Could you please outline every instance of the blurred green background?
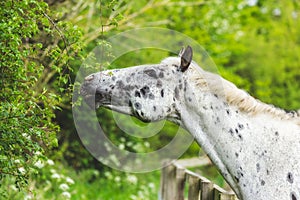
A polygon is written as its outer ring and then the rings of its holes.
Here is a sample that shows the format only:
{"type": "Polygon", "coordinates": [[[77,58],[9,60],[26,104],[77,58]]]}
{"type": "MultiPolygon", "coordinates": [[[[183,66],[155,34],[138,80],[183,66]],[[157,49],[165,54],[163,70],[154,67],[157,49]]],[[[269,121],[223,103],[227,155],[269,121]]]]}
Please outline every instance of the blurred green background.
{"type": "MultiPolygon", "coordinates": [[[[300,108],[300,2],[296,0],[289,1],[271,0],[204,0],[200,1],[154,0],[116,0],[110,1],[102,0],[54,0],[40,1],[36,0],[10,1],[1,1],[0,20],[1,39],[0,44],[0,67],[1,85],[0,99],[0,199],[121,199],[138,200],[157,199],[159,190],[160,172],[156,171],[143,174],[135,174],[120,172],[109,168],[95,160],[83,147],[76,131],[72,117],[72,89],[76,74],[83,60],[97,44],[109,49],[109,45],[105,39],[123,31],[140,27],[163,27],[178,31],[192,38],[204,47],[215,63],[221,75],[260,100],[288,110],[296,110],[300,108]]],[[[174,136],[178,127],[169,123],[156,135],[148,139],[135,138],[121,131],[115,123],[110,110],[98,109],[99,120],[111,141],[121,148],[136,152],[147,152],[156,150],[168,143],[174,136]]],[[[102,69],[116,67],[126,67],[138,63],[143,64],[148,61],[158,62],[169,54],[144,50],[139,52],[132,52],[119,59],[111,67],[102,62],[102,69]]],[[[223,187],[224,181],[211,165],[194,169],[223,187]]],[[[182,157],[194,157],[204,154],[196,144],[192,144],[182,157]]],[[[142,122],[134,120],[138,124],[143,126],[142,122]]]]}

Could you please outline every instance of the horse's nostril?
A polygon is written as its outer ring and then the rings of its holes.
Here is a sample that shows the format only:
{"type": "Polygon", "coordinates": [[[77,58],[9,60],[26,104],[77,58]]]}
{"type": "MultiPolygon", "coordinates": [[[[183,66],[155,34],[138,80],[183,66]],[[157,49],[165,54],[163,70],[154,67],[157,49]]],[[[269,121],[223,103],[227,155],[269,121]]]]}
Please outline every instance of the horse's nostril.
{"type": "Polygon", "coordinates": [[[88,91],[87,83],[85,82],[81,85],[80,90],[80,94],[83,95],[87,95],[88,91]]]}
{"type": "Polygon", "coordinates": [[[80,89],[80,93],[81,95],[85,95],[86,93],[84,86],[82,85],[80,89]]]}
{"type": "Polygon", "coordinates": [[[90,81],[94,79],[94,75],[93,74],[88,76],[86,78],[85,76],[85,81],[90,81]]]}

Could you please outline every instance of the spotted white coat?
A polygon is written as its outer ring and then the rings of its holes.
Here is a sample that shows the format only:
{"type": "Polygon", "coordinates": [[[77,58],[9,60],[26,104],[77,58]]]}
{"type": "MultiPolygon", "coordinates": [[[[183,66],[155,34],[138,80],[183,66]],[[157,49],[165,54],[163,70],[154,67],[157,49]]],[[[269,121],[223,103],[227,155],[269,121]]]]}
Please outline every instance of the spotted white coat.
{"type": "Polygon", "coordinates": [[[158,64],[144,65],[115,70],[104,71],[92,74],[86,77],[80,92],[91,107],[103,106],[116,111],[137,117],[143,121],[149,122],[167,119],[180,125],[190,132],[197,142],[208,155],[241,200],[300,200],[300,119],[299,114],[295,112],[287,113],[282,110],[258,101],[219,76],[205,71],[192,61],[192,48],[188,47],[177,57],[168,57],[158,64]]]}

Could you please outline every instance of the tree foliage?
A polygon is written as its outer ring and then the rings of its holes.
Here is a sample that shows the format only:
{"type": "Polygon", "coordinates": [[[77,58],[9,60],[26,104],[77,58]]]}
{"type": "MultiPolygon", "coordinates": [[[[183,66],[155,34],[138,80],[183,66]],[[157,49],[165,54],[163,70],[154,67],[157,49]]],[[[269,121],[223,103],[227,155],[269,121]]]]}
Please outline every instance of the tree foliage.
{"type": "MultiPolygon", "coordinates": [[[[83,31],[83,40],[87,47],[85,51],[89,51],[98,44],[105,44],[102,40],[124,30],[146,26],[165,27],[184,33],[196,40],[206,49],[216,64],[220,72],[223,76],[263,101],[291,110],[299,108],[299,63],[299,26],[297,22],[299,10],[298,2],[283,2],[246,0],[232,1],[221,1],[217,0],[209,1],[200,0],[196,1],[167,0],[161,1],[156,0],[146,1],[96,1],[91,0],[74,2],[66,1],[54,7],[63,12],[65,19],[79,26],[83,31]],[[75,9],[62,9],[69,6],[75,9]]],[[[74,138],[75,129],[68,129],[64,143],[64,154],[75,167],[86,166],[91,166],[91,159],[81,146],[78,138],[74,138]]],[[[122,58],[114,67],[123,67],[138,63],[142,64],[154,60],[158,62],[163,58],[161,52],[154,54],[133,52],[122,58]]],[[[118,145],[120,137],[124,137],[124,133],[118,128],[108,113],[100,110],[102,118],[106,119],[102,124],[114,142],[118,145]]],[[[154,149],[170,139],[174,130],[170,128],[160,134],[151,143],[154,149]],[[163,141],[160,145],[158,141],[163,141]]]]}
{"type": "Polygon", "coordinates": [[[186,34],[196,40],[207,50],[222,74],[228,79],[235,83],[240,87],[245,89],[254,96],[268,103],[291,110],[300,108],[299,100],[300,96],[299,90],[300,86],[299,77],[300,73],[299,46],[300,29],[299,22],[299,12],[300,4],[296,1],[281,1],[269,0],[263,1],[255,0],[221,1],[217,0],[209,1],[200,1],[192,1],[199,4],[196,6],[181,6],[180,1],[165,1],[174,3],[174,6],[166,6],[154,7],[135,19],[131,24],[142,24],[157,20],[167,20],[167,23],[160,25],[186,34]]]}
{"type": "MultiPolygon", "coordinates": [[[[300,108],[300,22],[300,4],[296,1],[256,0],[239,0],[235,1],[205,0],[190,1],[172,0],[137,0],[133,1],[123,0],[97,0],[63,1],[48,0],[50,7],[45,2],[37,0],[11,1],[0,1],[0,81],[1,85],[0,92],[0,178],[12,177],[18,187],[22,187],[31,173],[37,171],[38,163],[49,155],[59,160],[64,160],[75,169],[96,167],[101,170],[106,169],[92,158],[82,145],[76,134],[72,119],[70,98],[72,91],[70,85],[79,67],[82,56],[87,54],[97,45],[109,46],[104,39],[119,32],[133,28],[154,26],[169,28],[183,33],[199,42],[209,53],[223,76],[263,101],[291,110],[300,108]]],[[[160,133],[147,141],[128,136],[117,127],[110,112],[100,109],[98,114],[103,119],[102,124],[108,136],[116,145],[131,151],[140,152],[148,152],[158,149],[170,141],[177,127],[169,126],[160,133]]],[[[131,52],[115,62],[120,67],[128,66],[132,64],[162,60],[167,55],[160,52],[152,53],[146,52],[131,52]]],[[[194,145],[189,152],[194,155],[197,149],[194,145]]],[[[1,187],[1,192],[5,191],[5,187],[1,187]]]]}
{"type": "Polygon", "coordinates": [[[80,32],[72,25],[64,22],[54,21],[46,3],[41,1],[29,0],[23,1],[1,1],[0,19],[0,81],[1,85],[0,92],[0,177],[10,176],[15,177],[15,182],[17,187],[21,188],[23,184],[27,182],[28,175],[36,169],[36,165],[41,159],[45,159],[45,155],[51,148],[57,147],[58,143],[56,135],[60,128],[53,120],[55,117],[55,110],[59,110],[59,106],[62,102],[64,98],[62,94],[69,91],[69,73],[71,69],[69,62],[80,47],[78,41],[80,37],[80,32]]]}

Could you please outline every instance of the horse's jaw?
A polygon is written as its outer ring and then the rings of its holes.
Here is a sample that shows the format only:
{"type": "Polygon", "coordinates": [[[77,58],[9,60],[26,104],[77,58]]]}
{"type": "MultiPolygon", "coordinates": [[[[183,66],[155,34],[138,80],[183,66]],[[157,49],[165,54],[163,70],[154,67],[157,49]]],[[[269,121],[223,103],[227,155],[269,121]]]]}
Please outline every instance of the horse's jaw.
{"type": "MultiPolygon", "coordinates": [[[[132,108],[128,106],[123,106],[107,105],[102,105],[102,107],[109,109],[113,111],[117,111],[116,112],[128,115],[133,115],[132,110],[132,108]]],[[[96,103],[96,108],[100,107],[101,105],[96,103]]]]}

